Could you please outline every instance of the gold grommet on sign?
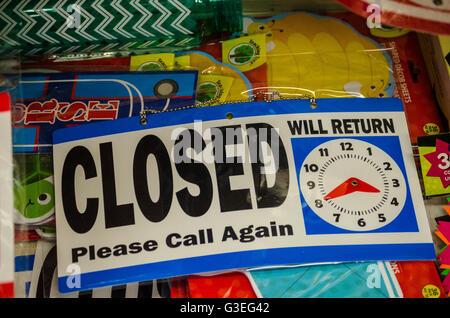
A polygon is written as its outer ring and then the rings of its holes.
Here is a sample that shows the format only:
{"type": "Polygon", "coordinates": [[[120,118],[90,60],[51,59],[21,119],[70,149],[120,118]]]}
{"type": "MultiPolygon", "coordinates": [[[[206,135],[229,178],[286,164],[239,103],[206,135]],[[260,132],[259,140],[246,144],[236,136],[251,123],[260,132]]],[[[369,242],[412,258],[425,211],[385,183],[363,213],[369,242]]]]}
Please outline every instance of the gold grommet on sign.
{"type": "Polygon", "coordinates": [[[148,119],[147,121],[146,114],[144,113],[141,114],[140,124],[143,125],[143,126],[148,124],[148,119]]]}

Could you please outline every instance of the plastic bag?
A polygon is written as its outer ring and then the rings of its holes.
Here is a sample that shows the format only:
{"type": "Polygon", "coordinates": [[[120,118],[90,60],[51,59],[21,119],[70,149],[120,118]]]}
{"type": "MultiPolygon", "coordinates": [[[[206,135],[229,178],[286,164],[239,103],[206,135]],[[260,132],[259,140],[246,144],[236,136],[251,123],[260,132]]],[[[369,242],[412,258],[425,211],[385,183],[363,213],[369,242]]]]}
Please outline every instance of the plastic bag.
{"type": "Polygon", "coordinates": [[[288,98],[306,96],[314,98],[367,98],[400,97],[404,103],[412,144],[415,145],[419,136],[438,133],[444,130],[438,106],[435,101],[416,33],[405,30],[368,28],[366,20],[350,12],[333,12],[321,15],[302,12],[289,12],[268,18],[243,17],[243,31],[235,33],[235,38],[201,46],[193,51],[163,54],[143,55],[139,57],[109,58],[75,61],[25,63],[22,68],[30,70],[41,68],[62,71],[111,71],[146,70],[150,67],[157,70],[188,69],[199,71],[200,77],[214,75],[216,80],[203,79],[210,85],[199,85],[199,95],[204,102],[206,96],[216,95],[220,90],[217,85],[213,85],[221,76],[239,78],[239,83],[228,80],[222,80],[222,90],[232,89],[229,95],[223,94],[218,98],[219,102],[242,100],[253,97],[264,96],[269,99],[288,98]]]}
{"type": "Polygon", "coordinates": [[[267,83],[266,87],[268,91],[275,91],[276,95],[289,96],[308,94],[318,98],[327,98],[400,97],[404,103],[411,137],[411,143],[416,144],[418,135],[433,134],[443,130],[439,109],[434,99],[430,83],[423,60],[416,34],[407,31],[370,29],[363,18],[347,12],[328,13],[324,15],[318,15],[302,12],[294,12],[263,19],[244,17],[244,34],[259,40],[262,46],[266,47],[266,56],[261,56],[265,61],[267,83]],[[261,34],[266,36],[257,38],[261,34]]]}
{"type": "Polygon", "coordinates": [[[56,275],[56,268],[57,264],[55,243],[39,240],[40,241],[22,243],[17,245],[20,255],[15,256],[16,270],[16,280],[17,289],[15,295],[16,298],[137,298],[141,299],[146,298],[171,298],[171,280],[164,280],[150,281],[124,285],[114,286],[85,291],[80,293],[76,292],[67,294],[59,294],[58,289],[56,275]]]}

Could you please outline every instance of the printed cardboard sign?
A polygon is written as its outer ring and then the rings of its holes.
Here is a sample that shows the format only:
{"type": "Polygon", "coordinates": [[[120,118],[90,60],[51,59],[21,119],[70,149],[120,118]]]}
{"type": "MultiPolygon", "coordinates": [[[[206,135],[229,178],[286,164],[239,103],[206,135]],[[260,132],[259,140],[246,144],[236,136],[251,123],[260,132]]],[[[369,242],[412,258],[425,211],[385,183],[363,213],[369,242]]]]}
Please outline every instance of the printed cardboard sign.
{"type": "Polygon", "coordinates": [[[327,262],[386,260],[433,260],[435,254],[413,156],[402,103],[397,99],[323,99],[314,110],[308,101],[282,101],[236,104],[158,114],[149,117],[149,124],[141,125],[138,117],[59,130],[54,132],[54,160],[59,290],[63,293],[121,283],[248,267],[327,262]],[[74,265],[79,271],[79,287],[72,285],[74,265]]]}
{"type": "Polygon", "coordinates": [[[431,136],[423,136],[418,138],[418,146],[424,187],[426,196],[432,196],[450,194],[450,134],[442,134],[431,136]]]}

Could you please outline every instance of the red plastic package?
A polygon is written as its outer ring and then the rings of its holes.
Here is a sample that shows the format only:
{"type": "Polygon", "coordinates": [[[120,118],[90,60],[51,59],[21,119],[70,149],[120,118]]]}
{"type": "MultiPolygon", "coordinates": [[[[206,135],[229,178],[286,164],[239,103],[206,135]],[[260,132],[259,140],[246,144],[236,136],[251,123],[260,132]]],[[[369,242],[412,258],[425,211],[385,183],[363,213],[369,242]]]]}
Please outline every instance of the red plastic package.
{"type": "Polygon", "coordinates": [[[256,298],[256,295],[248,279],[244,273],[238,272],[233,272],[229,273],[226,273],[213,276],[190,276],[188,280],[190,294],[191,298],[256,298]]]}

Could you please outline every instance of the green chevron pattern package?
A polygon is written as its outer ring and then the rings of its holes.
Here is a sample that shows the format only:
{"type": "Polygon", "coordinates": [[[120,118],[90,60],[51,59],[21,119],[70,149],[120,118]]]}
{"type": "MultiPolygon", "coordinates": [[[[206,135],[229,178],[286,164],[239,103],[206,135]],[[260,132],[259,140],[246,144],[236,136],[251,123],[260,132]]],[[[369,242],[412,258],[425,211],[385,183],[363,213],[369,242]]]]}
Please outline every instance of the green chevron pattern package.
{"type": "Polygon", "coordinates": [[[20,0],[0,0],[0,53],[20,53],[26,55],[48,55],[66,53],[82,53],[143,50],[153,48],[184,48],[201,44],[201,40],[215,34],[221,34],[225,32],[240,32],[242,27],[242,0],[20,0]]]}

